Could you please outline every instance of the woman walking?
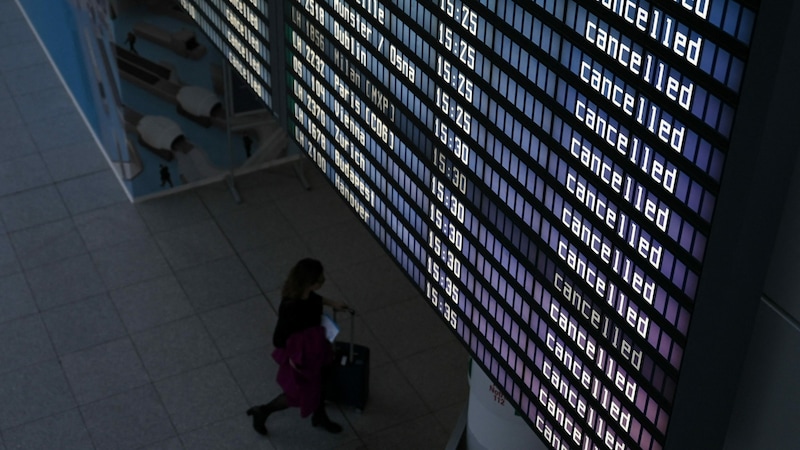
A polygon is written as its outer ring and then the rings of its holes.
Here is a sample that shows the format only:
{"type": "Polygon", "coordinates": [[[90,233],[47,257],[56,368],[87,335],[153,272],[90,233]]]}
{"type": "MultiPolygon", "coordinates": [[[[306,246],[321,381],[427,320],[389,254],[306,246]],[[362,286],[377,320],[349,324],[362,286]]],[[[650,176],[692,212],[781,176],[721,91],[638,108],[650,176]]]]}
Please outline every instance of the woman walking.
{"type": "Polygon", "coordinates": [[[248,408],[247,413],[253,420],[253,428],[262,435],[267,435],[266,420],[272,413],[292,407],[299,407],[302,418],[312,414],[312,426],[321,427],[331,433],[340,433],[343,427],[329,419],[324,408],[323,383],[326,371],[333,360],[333,349],[331,343],[325,338],[325,331],[321,324],[321,318],[324,304],[337,309],[346,309],[346,304],[325,298],[314,292],[322,286],[325,280],[323,266],[318,260],[307,258],[298,262],[291,270],[283,286],[277,324],[273,336],[274,349],[272,356],[279,365],[277,380],[283,391],[268,404],[248,408]]]}

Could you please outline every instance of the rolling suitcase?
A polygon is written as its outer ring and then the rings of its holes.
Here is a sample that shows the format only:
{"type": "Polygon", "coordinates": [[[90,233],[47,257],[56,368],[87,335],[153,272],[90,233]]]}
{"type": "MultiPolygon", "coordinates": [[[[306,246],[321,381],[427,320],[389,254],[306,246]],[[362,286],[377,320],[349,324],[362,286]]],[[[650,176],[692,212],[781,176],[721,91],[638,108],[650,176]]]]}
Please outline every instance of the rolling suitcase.
{"type": "Polygon", "coordinates": [[[350,333],[349,342],[334,342],[335,359],[326,388],[326,398],[341,405],[351,406],[359,410],[363,410],[367,400],[369,391],[369,374],[370,352],[368,347],[354,343],[355,315],[354,310],[350,310],[350,333]]]}

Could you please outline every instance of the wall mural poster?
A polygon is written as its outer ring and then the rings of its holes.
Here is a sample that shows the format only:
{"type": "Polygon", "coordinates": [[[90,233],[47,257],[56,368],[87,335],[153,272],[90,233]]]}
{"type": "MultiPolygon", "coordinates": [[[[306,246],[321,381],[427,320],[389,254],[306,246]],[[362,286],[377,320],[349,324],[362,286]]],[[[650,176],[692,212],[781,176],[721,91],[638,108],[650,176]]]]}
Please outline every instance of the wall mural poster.
{"type": "Polygon", "coordinates": [[[233,95],[230,100],[225,98],[225,59],[177,2],[78,0],[21,0],[21,4],[99,140],[117,175],[133,199],[143,199],[181,188],[223,178],[231,171],[258,167],[283,155],[287,144],[286,134],[260,99],[246,89],[240,89],[245,83],[233,70],[230,77],[233,95]],[[54,9],[60,9],[61,14],[54,14],[54,9]]]}

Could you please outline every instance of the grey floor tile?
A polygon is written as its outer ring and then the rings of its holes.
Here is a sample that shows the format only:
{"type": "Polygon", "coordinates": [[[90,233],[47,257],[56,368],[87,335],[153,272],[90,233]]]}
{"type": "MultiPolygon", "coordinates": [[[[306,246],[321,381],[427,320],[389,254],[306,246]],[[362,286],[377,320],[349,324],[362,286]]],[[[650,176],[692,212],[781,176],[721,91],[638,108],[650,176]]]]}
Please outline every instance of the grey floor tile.
{"type": "Polygon", "coordinates": [[[276,381],[278,367],[271,355],[273,347],[270,341],[263,346],[228,359],[226,362],[237,383],[244,394],[249,405],[258,405],[267,403],[282,392],[276,381]]]}
{"type": "Polygon", "coordinates": [[[6,322],[21,317],[37,313],[38,311],[32,295],[23,274],[18,273],[0,278],[0,288],[3,298],[0,302],[0,323],[6,322]]]}
{"type": "Polygon", "coordinates": [[[339,264],[335,261],[324,262],[328,273],[328,278],[340,290],[350,306],[363,313],[391,305],[401,303],[409,299],[423,297],[400,270],[389,256],[384,254],[374,258],[350,265],[339,264]]]}
{"type": "Polygon", "coordinates": [[[402,373],[410,382],[431,410],[435,411],[456,404],[461,404],[463,399],[467,397],[469,390],[467,377],[469,362],[469,356],[465,348],[454,338],[448,343],[437,346],[396,362],[402,373]],[[450,375],[435,377],[430,377],[431,372],[450,375]]]}
{"type": "Polygon", "coordinates": [[[433,346],[444,344],[451,341],[453,335],[443,320],[438,317],[437,312],[431,308],[421,299],[414,299],[377,310],[364,313],[363,318],[366,324],[392,359],[404,358],[425,350],[433,346]]]}
{"type": "Polygon", "coordinates": [[[355,226],[350,222],[346,222],[332,225],[324,233],[312,232],[303,234],[301,237],[306,240],[308,246],[313,249],[313,257],[319,259],[328,267],[335,265],[347,266],[372,260],[385,254],[375,239],[370,236],[363,225],[355,226]]]}
{"type": "Polygon", "coordinates": [[[188,296],[189,300],[197,311],[204,311],[228,304],[260,294],[259,288],[246,268],[236,256],[230,256],[176,272],[176,276],[188,296]]]}
{"type": "Polygon", "coordinates": [[[3,72],[3,76],[19,107],[23,117],[37,108],[48,110],[51,106],[51,100],[54,105],[66,104],[68,107],[60,106],[61,112],[73,112],[75,109],[67,93],[49,61],[23,67],[13,70],[3,72]],[[46,96],[42,96],[44,92],[49,94],[46,96]]]}
{"type": "Polygon", "coordinates": [[[448,431],[443,429],[432,415],[422,416],[403,424],[397,425],[391,428],[366,437],[363,439],[368,448],[374,448],[384,450],[404,450],[412,448],[419,449],[436,449],[445,448],[450,437],[448,431]]]}
{"type": "MultiPolygon", "coordinates": [[[[1,38],[4,46],[12,46],[27,42],[34,41],[35,38],[27,22],[23,17],[19,16],[16,20],[10,19],[4,22],[2,27],[0,27],[0,40],[1,38]]],[[[0,9],[0,14],[3,12],[0,9]]]]}
{"type": "Polygon", "coordinates": [[[0,372],[8,372],[53,358],[56,356],[47,331],[39,315],[31,315],[0,324],[0,372]]]}
{"type": "Polygon", "coordinates": [[[3,136],[4,144],[2,153],[0,153],[0,161],[7,161],[38,154],[38,151],[28,130],[11,120],[7,128],[4,125],[0,130],[3,136]]]}
{"type": "Polygon", "coordinates": [[[249,190],[255,190],[259,192],[263,192],[274,200],[281,200],[305,195],[309,189],[315,189],[321,186],[328,186],[329,182],[323,181],[320,170],[304,158],[298,161],[300,169],[308,182],[308,187],[303,185],[297,175],[294,164],[290,164],[252,173],[240,178],[238,182],[243,196],[246,196],[249,190]]]}
{"type": "Polygon", "coordinates": [[[6,231],[10,232],[69,217],[69,213],[57,189],[50,185],[26,191],[0,198],[0,214],[5,225],[6,231]]]}
{"type": "Polygon", "coordinates": [[[286,237],[267,244],[241,253],[241,258],[256,281],[264,292],[268,292],[280,289],[293,265],[298,261],[310,255],[311,251],[304,241],[298,237],[286,237]]]}
{"type": "Polygon", "coordinates": [[[94,448],[93,444],[79,411],[76,409],[72,409],[19,426],[3,430],[4,441],[9,449],[42,450],[85,450],[94,448]]]}
{"type": "Polygon", "coordinates": [[[19,260],[25,270],[55,262],[74,256],[89,253],[71,219],[63,219],[10,233],[9,235],[19,260]]]}
{"type": "Polygon", "coordinates": [[[39,119],[35,121],[27,121],[26,126],[30,131],[33,138],[37,146],[42,152],[72,144],[89,141],[93,139],[91,134],[81,116],[76,111],[75,113],[65,114],[53,117],[39,119]]]}
{"type": "Polygon", "coordinates": [[[456,428],[462,413],[466,412],[467,405],[466,396],[458,403],[435,411],[434,414],[440,425],[452,436],[453,433],[457,432],[456,428]]]}
{"type": "Polygon", "coordinates": [[[112,298],[122,319],[130,333],[135,333],[169,322],[189,316],[194,314],[194,310],[176,279],[171,274],[130,285],[123,288],[111,291],[112,298]]]}
{"type": "Polygon", "coordinates": [[[51,309],[42,313],[41,316],[50,334],[54,346],[58,354],[63,355],[76,351],[86,349],[125,336],[127,331],[107,293],[100,295],[67,305],[51,309]]]}
{"type": "Polygon", "coordinates": [[[336,450],[368,450],[368,448],[359,437],[358,439],[354,439],[344,443],[333,448],[336,450]]]}
{"type": "Polygon", "coordinates": [[[183,450],[187,447],[184,447],[179,437],[173,437],[168,439],[141,447],[136,450],[183,450]]]}
{"type": "Polygon", "coordinates": [[[72,214],[78,214],[115,204],[128,201],[123,189],[113,172],[109,170],[102,171],[63,181],[56,183],[64,199],[65,204],[72,214]]]}
{"type": "MultiPolygon", "coordinates": [[[[0,1],[0,23],[5,23],[14,22],[20,20],[24,20],[24,18],[16,3],[17,2],[5,0],[7,1],[0,1]]],[[[28,31],[28,33],[32,34],[32,31],[28,31]]]]}
{"type": "Polygon", "coordinates": [[[86,175],[97,172],[108,170],[108,164],[102,153],[102,151],[94,141],[86,141],[52,149],[42,154],[45,163],[54,181],[61,181],[86,175]]]}
{"type": "Polygon", "coordinates": [[[261,195],[257,197],[253,195],[245,197],[243,191],[237,182],[235,182],[236,190],[240,197],[242,203],[236,203],[227,182],[219,182],[196,188],[195,192],[211,215],[218,215],[242,208],[243,204],[248,206],[252,206],[260,203],[271,202],[271,197],[265,194],[261,195]]]}
{"type": "Polygon", "coordinates": [[[293,408],[272,415],[267,422],[270,443],[280,450],[331,449],[337,449],[350,443],[357,439],[357,435],[337,407],[330,405],[326,409],[331,420],[343,426],[343,431],[338,434],[332,434],[320,428],[313,427],[310,417],[302,418],[299,413],[299,409],[293,408]]]}
{"type": "Polygon", "coordinates": [[[0,164],[0,179],[5,180],[0,185],[0,196],[2,196],[43,186],[52,182],[52,179],[42,158],[39,154],[31,154],[14,159],[1,161],[0,164]]]}
{"type": "Polygon", "coordinates": [[[295,231],[278,208],[270,204],[261,204],[252,206],[247,205],[235,210],[220,215],[216,218],[220,227],[236,249],[240,252],[254,248],[295,235],[295,231]]]}
{"type": "MultiPolygon", "coordinates": [[[[13,102],[13,98],[8,88],[2,78],[2,71],[0,71],[0,99],[12,99],[13,102]]],[[[21,121],[21,118],[18,119],[21,121]]]]}
{"type": "Polygon", "coordinates": [[[158,380],[209,364],[221,360],[219,353],[211,338],[200,320],[194,316],[138,333],[132,336],[133,340],[145,366],[152,379],[158,380]]]}
{"type": "Polygon", "coordinates": [[[264,297],[258,296],[204,313],[201,318],[223,357],[228,358],[271,343],[272,339],[272,331],[277,321],[277,317],[264,297]]]}
{"type": "Polygon", "coordinates": [[[155,389],[149,384],[88,405],[81,406],[81,410],[88,429],[97,450],[130,450],[157,443],[172,438],[176,435],[167,413],[155,389]]]}
{"type": "Polygon", "coordinates": [[[120,203],[78,215],[73,217],[76,226],[89,250],[94,250],[131,240],[149,236],[150,232],[135,207],[126,203],[120,203]]]}
{"type": "MultiPolygon", "coordinates": [[[[14,98],[23,121],[27,123],[33,123],[40,120],[54,117],[75,112],[75,106],[57,79],[57,84],[53,87],[18,94],[14,98]]],[[[25,68],[24,72],[31,68],[25,68]]]]}
{"type": "Polygon", "coordinates": [[[194,450],[218,450],[222,449],[253,450],[260,450],[277,449],[260,435],[254,431],[249,418],[242,414],[235,417],[215,423],[201,429],[182,434],[181,438],[186,448],[194,450]]]}
{"type": "Polygon", "coordinates": [[[370,370],[370,396],[363,412],[358,412],[349,408],[343,408],[344,414],[351,425],[360,435],[369,435],[399,424],[403,423],[430,412],[423,400],[397,367],[393,363],[370,370]]]}
{"type": "Polygon", "coordinates": [[[320,185],[298,196],[284,199],[276,199],[276,203],[283,216],[288,220],[292,227],[300,233],[304,233],[326,229],[332,224],[348,222],[355,227],[358,220],[339,196],[329,185],[320,185]]]}
{"type": "Polygon", "coordinates": [[[16,371],[0,375],[0,429],[9,428],[71,409],[76,406],[72,393],[59,363],[55,358],[38,364],[24,367],[16,371]]]}
{"type": "Polygon", "coordinates": [[[5,71],[13,70],[47,62],[46,55],[37,41],[26,41],[13,46],[0,46],[0,71],[7,72],[5,71]]]}
{"type": "Polygon", "coordinates": [[[45,310],[61,305],[70,303],[105,292],[106,289],[89,255],[80,255],[62,260],[56,263],[38,267],[28,271],[26,275],[35,299],[40,310],[45,310]]]}
{"type": "Polygon", "coordinates": [[[10,239],[7,233],[0,231],[0,277],[12,274],[18,273],[22,270],[20,264],[10,239]]]}
{"type": "MultiPolygon", "coordinates": [[[[30,149],[35,149],[26,129],[20,126],[23,122],[13,98],[0,98],[0,128],[3,133],[4,144],[1,159],[11,159],[26,154],[30,154],[30,151],[24,152],[19,152],[18,147],[27,145],[30,149]]],[[[2,80],[2,76],[0,76],[0,81],[2,80]]]]}
{"type": "Polygon", "coordinates": [[[183,433],[203,427],[233,416],[239,416],[245,419],[244,412],[248,407],[235,381],[231,376],[225,364],[217,363],[154,383],[178,432],[183,433]]]}
{"type": "Polygon", "coordinates": [[[84,350],[64,355],[61,359],[64,372],[80,405],[86,404],[112,396],[149,383],[150,380],[134,347],[128,338],[109,342],[84,350]]]}
{"type": "Polygon", "coordinates": [[[168,231],[201,222],[211,217],[206,207],[194,192],[186,192],[155,199],[135,205],[145,222],[153,233],[168,231]]]}
{"type": "Polygon", "coordinates": [[[97,265],[99,273],[109,289],[115,289],[171,273],[168,263],[157,244],[152,238],[147,237],[127,241],[111,246],[101,248],[92,252],[92,258],[97,265]]]}
{"type": "MultiPolygon", "coordinates": [[[[267,292],[266,297],[268,302],[269,302],[276,314],[279,309],[280,304],[282,300],[282,293],[280,288],[267,292]]],[[[330,297],[330,293],[319,293],[324,296],[322,297],[326,297],[335,298],[331,296],[330,297]]]]}
{"type": "Polygon", "coordinates": [[[228,241],[222,233],[216,223],[210,220],[203,220],[195,224],[156,234],[155,237],[164,254],[173,268],[179,270],[232,255],[234,252],[228,241]]]}

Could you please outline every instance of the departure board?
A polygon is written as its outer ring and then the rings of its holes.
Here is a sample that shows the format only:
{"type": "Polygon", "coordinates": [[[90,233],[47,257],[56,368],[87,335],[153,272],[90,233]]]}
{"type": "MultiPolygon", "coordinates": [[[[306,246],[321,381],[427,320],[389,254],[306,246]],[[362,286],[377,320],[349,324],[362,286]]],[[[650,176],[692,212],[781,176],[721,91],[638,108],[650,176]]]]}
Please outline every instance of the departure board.
{"type": "Polygon", "coordinates": [[[284,2],[290,133],[310,157],[509,398],[544,442],[554,449],[663,449],[715,204],[727,152],[758,5],[758,1],[706,0],[479,0],[304,0],[284,2]]]}
{"type": "Polygon", "coordinates": [[[180,0],[181,5],[189,14],[245,81],[268,108],[272,108],[272,102],[269,30],[267,0],[180,0]]]}

